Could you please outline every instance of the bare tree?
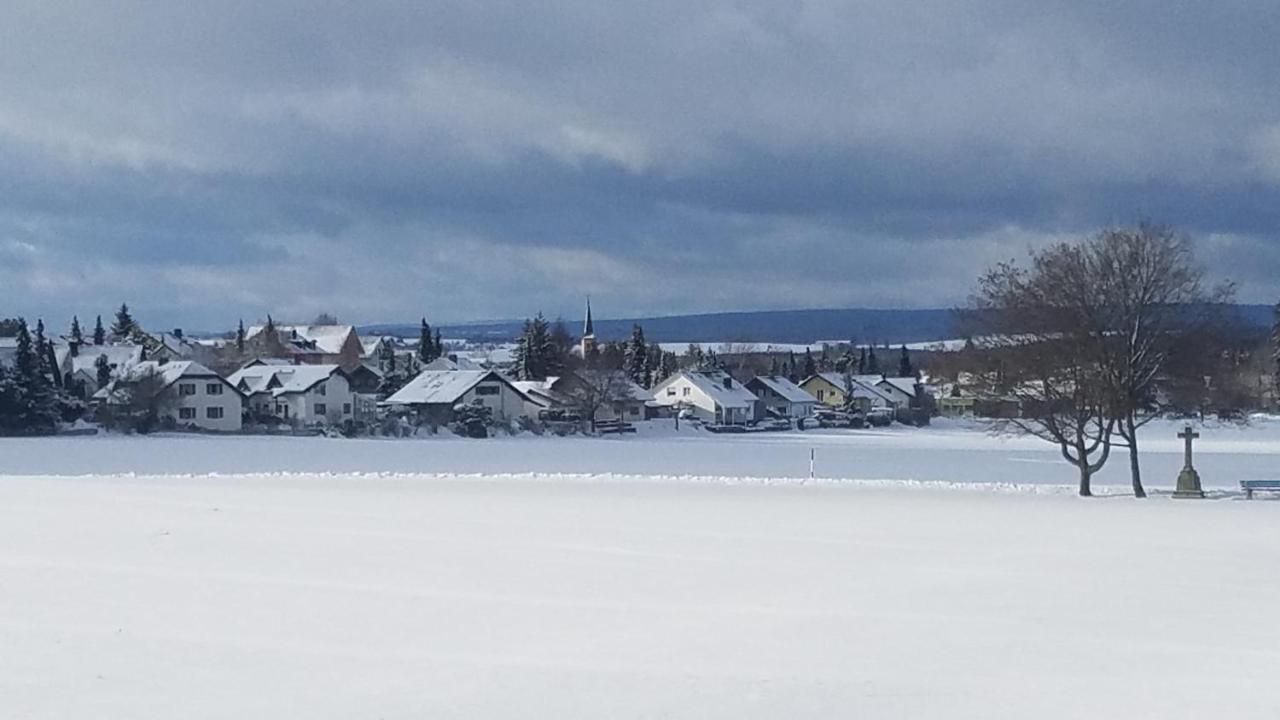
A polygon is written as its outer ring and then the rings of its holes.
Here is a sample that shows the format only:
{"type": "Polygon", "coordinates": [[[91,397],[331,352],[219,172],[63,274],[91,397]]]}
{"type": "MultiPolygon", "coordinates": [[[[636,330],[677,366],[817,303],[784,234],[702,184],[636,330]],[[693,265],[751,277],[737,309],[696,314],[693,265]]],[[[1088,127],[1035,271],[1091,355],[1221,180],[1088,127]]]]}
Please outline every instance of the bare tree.
{"type": "Polygon", "coordinates": [[[177,404],[176,396],[159,372],[153,371],[135,374],[125,379],[115,381],[108,386],[107,397],[98,410],[99,421],[109,429],[125,432],[149,433],[157,428],[177,404]]]}
{"type": "Polygon", "coordinates": [[[1098,359],[1105,332],[1101,309],[1107,300],[1098,295],[1090,258],[1081,245],[1062,243],[1032,254],[1029,270],[1010,262],[998,264],[982,276],[966,317],[986,346],[1002,359],[987,379],[987,391],[992,395],[1018,398],[1023,410],[1019,417],[1002,420],[1020,430],[1057,444],[1063,457],[1079,470],[1079,494],[1091,496],[1091,478],[1109,459],[1113,424],[1098,359]]]}
{"type": "Polygon", "coordinates": [[[596,430],[596,416],[601,409],[612,406],[621,405],[633,399],[632,394],[632,385],[626,374],[620,370],[604,369],[587,369],[574,372],[567,394],[574,408],[588,425],[593,434],[596,430]]]}
{"type": "Polygon", "coordinates": [[[1205,286],[1203,269],[1196,263],[1189,239],[1168,227],[1144,223],[1135,226],[1106,229],[1083,245],[1101,311],[1099,322],[1103,332],[1098,359],[1117,433],[1129,453],[1132,489],[1136,497],[1145,497],[1138,454],[1138,428],[1156,416],[1158,386],[1166,378],[1170,357],[1177,343],[1198,346],[1197,340],[1214,323],[1222,304],[1231,300],[1235,289],[1228,283],[1208,290],[1205,286]]]}

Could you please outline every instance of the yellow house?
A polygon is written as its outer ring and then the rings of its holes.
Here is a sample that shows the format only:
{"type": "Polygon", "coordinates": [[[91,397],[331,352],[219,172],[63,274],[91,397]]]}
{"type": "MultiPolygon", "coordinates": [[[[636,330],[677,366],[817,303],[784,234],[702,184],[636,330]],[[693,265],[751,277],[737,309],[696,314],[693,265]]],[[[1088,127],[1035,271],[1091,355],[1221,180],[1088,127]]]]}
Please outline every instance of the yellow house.
{"type": "Polygon", "coordinates": [[[880,389],[861,381],[858,377],[847,378],[839,373],[827,372],[813,375],[802,382],[800,387],[814,397],[820,404],[835,408],[843,408],[849,404],[850,400],[846,395],[846,382],[852,386],[852,404],[858,409],[865,412],[874,407],[891,407],[895,405],[893,399],[880,389]]]}

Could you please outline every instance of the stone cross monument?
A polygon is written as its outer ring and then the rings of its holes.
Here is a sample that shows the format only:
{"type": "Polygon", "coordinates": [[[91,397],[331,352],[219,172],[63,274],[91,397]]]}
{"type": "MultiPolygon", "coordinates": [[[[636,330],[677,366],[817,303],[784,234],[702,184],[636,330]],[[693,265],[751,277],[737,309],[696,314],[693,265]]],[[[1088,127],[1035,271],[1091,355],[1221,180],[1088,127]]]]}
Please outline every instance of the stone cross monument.
{"type": "Polygon", "coordinates": [[[1193,466],[1192,451],[1192,444],[1193,440],[1200,437],[1199,433],[1193,431],[1190,425],[1186,425],[1184,429],[1177,437],[1185,440],[1184,459],[1184,466],[1178,475],[1176,489],[1173,495],[1174,498],[1205,498],[1201,485],[1200,478],[1193,466]]]}

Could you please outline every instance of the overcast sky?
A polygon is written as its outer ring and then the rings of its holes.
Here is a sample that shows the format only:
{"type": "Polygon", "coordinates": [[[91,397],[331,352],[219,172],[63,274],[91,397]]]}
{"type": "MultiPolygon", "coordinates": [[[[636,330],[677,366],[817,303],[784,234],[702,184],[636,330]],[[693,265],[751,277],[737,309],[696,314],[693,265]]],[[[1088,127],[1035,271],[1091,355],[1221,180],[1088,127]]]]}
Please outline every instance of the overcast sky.
{"type": "Polygon", "coordinates": [[[981,267],[1042,243],[1142,217],[1175,224],[1194,236],[1215,274],[1238,281],[1245,301],[1274,302],[1280,268],[1280,2],[1258,1],[1022,0],[881,2],[540,0],[529,1],[169,0],[7,0],[0,9],[0,315],[42,315],[55,327],[130,302],[146,325],[217,329],[266,316],[305,319],[325,310],[353,322],[521,317],[539,311],[576,317],[588,292],[601,316],[801,307],[932,307],[962,303],[981,267]]]}

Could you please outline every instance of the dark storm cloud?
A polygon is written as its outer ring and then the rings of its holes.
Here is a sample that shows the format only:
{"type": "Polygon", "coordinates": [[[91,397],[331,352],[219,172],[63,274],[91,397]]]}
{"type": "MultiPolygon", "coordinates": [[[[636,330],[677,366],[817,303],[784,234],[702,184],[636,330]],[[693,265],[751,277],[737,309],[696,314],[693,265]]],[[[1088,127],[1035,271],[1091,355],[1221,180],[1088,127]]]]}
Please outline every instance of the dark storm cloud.
{"type": "Polygon", "coordinates": [[[925,2],[906,5],[836,2],[477,3],[473,2],[20,2],[0,10],[0,311],[84,315],[128,298],[155,322],[227,327],[240,315],[337,313],[354,321],[432,315],[456,319],[575,311],[586,291],[616,314],[757,307],[950,304],[962,300],[981,265],[1041,243],[1144,216],[1173,223],[1200,238],[1215,274],[1239,278],[1245,299],[1270,300],[1280,222],[1280,99],[1271,91],[1280,58],[1280,7],[1265,2],[925,2]]]}

